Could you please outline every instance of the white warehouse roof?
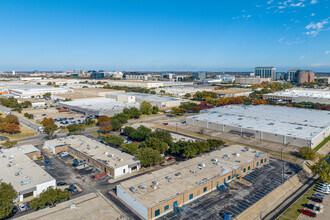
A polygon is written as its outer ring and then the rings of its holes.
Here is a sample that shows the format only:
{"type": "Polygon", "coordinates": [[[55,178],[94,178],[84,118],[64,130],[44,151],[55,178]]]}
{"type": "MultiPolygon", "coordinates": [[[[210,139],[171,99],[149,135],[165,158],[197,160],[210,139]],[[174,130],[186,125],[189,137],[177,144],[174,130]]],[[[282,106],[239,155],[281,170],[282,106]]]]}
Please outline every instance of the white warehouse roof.
{"type": "Polygon", "coordinates": [[[265,132],[286,136],[290,136],[296,138],[301,138],[310,140],[330,126],[330,112],[326,111],[308,109],[288,107],[265,105],[227,105],[229,106],[220,107],[201,111],[201,114],[195,116],[187,117],[195,120],[218,124],[220,124],[265,132]]]}

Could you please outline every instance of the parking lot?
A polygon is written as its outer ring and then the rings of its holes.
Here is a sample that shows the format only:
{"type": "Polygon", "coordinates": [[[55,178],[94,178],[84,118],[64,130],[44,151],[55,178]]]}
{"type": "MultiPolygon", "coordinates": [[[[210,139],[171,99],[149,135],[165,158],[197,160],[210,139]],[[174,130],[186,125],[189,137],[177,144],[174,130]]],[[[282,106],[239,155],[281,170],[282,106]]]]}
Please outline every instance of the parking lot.
{"type": "Polygon", "coordinates": [[[246,186],[240,183],[233,181],[229,183],[230,187],[221,191],[217,190],[213,191],[182,207],[182,212],[172,212],[160,218],[164,220],[175,219],[224,219],[224,212],[229,213],[231,219],[235,218],[241,213],[278,187],[284,182],[300,171],[302,169],[293,164],[275,159],[271,157],[270,163],[259,169],[257,169],[242,178],[252,183],[252,186],[246,186]],[[284,165],[284,176],[283,173],[283,163],[284,165]]]}

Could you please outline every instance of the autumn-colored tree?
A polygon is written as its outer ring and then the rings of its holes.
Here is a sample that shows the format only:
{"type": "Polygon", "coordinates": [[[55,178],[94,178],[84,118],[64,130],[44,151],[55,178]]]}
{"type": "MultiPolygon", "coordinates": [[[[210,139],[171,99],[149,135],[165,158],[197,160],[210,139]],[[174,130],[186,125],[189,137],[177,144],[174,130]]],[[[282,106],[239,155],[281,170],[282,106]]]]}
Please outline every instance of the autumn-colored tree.
{"type": "Polygon", "coordinates": [[[100,124],[100,128],[98,128],[102,131],[107,133],[112,131],[113,129],[113,128],[109,121],[105,121],[107,122],[103,122],[100,124]]]}
{"type": "Polygon", "coordinates": [[[20,127],[16,124],[14,123],[10,123],[6,125],[4,129],[5,132],[12,134],[16,133],[20,131],[20,127]]]}
{"type": "Polygon", "coordinates": [[[42,125],[45,126],[51,126],[55,125],[54,120],[51,118],[44,118],[42,122],[42,125]]]}
{"type": "Polygon", "coordinates": [[[101,116],[98,118],[97,125],[99,125],[103,123],[104,122],[108,122],[112,119],[109,117],[104,115],[102,116],[101,116]]]}
{"type": "Polygon", "coordinates": [[[6,124],[3,122],[1,122],[0,125],[0,132],[4,132],[4,131],[6,124]]]}
{"type": "Polygon", "coordinates": [[[11,123],[15,123],[13,124],[19,125],[19,120],[17,116],[10,114],[6,116],[3,120],[6,124],[11,123]]]}

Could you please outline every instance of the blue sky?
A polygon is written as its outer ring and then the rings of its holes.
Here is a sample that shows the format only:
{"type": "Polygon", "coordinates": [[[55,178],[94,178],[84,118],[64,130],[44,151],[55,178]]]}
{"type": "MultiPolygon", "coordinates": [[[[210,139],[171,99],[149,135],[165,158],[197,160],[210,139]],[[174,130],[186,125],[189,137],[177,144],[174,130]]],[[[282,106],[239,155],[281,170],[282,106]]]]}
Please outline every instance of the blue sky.
{"type": "Polygon", "coordinates": [[[62,70],[85,69],[126,70],[201,70],[224,71],[252,71],[254,66],[275,66],[280,72],[292,68],[311,69],[315,71],[330,71],[330,0],[179,0],[37,0],[0,0],[0,70],[62,70]]]}

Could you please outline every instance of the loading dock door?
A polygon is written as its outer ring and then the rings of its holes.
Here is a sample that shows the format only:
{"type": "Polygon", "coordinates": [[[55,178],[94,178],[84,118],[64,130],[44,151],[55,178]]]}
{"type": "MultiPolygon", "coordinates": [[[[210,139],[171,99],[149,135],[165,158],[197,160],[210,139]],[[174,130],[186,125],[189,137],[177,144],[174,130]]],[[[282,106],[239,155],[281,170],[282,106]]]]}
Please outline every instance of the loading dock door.
{"type": "Polygon", "coordinates": [[[28,193],[27,193],[23,195],[23,198],[24,200],[29,197],[33,197],[33,191],[28,193]]]}

